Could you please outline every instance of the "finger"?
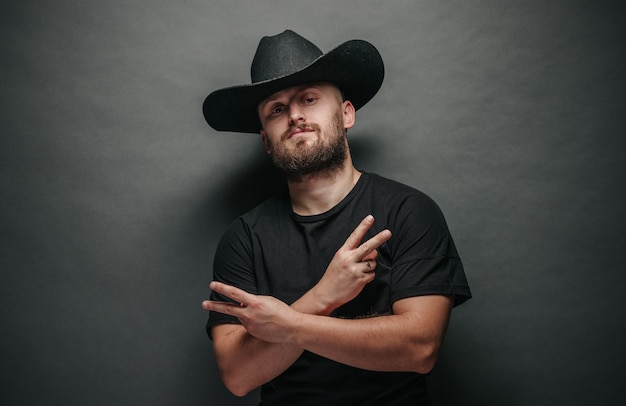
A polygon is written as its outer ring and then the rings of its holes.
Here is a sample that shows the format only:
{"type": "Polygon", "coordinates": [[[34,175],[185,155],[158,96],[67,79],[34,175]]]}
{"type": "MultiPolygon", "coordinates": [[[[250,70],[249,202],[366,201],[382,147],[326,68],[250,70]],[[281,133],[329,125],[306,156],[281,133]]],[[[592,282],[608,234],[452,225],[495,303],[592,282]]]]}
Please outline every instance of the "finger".
{"type": "Polygon", "coordinates": [[[351,249],[357,248],[360,243],[367,232],[372,226],[374,222],[374,219],[372,215],[369,215],[364,218],[350,235],[344,244],[344,247],[351,249]]]}
{"type": "Polygon", "coordinates": [[[376,260],[379,254],[378,250],[374,249],[376,250],[373,250],[367,255],[363,258],[363,261],[370,260],[376,260]]]}
{"type": "Polygon", "coordinates": [[[236,287],[219,282],[214,281],[210,283],[210,288],[214,291],[223,295],[244,306],[249,303],[253,296],[250,294],[236,287]]]}
{"type": "Polygon", "coordinates": [[[362,262],[365,258],[369,258],[371,254],[377,256],[377,254],[372,254],[382,244],[390,239],[392,235],[389,230],[385,229],[374,236],[359,246],[358,260],[362,262]]]}
{"type": "Polygon", "coordinates": [[[217,301],[211,301],[207,300],[202,302],[202,309],[212,311],[239,317],[243,310],[238,303],[225,302],[217,301]]]}
{"type": "Polygon", "coordinates": [[[370,259],[369,264],[370,262],[370,267],[366,267],[366,268],[363,272],[363,277],[362,281],[366,283],[369,283],[374,280],[376,276],[375,269],[375,264],[372,264],[372,262],[370,259]]]}

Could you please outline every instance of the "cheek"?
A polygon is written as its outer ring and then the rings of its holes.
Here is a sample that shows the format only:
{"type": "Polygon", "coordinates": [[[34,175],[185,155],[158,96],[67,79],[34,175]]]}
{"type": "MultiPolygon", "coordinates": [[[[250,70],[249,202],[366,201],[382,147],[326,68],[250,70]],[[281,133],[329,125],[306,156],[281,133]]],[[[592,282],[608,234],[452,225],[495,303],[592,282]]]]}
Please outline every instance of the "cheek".
{"type": "Polygon", "coordinates": [[[272,153],[275,149],[280,148],[280,144],[281,134],[278,129],[271,127],[264,129],[264,134],[263,141],[265,149],[267,153],[272,153]]]}
{"type": "Polygon", "coordinates": [[[277,119],[266,121],[263,126],[263,128],[268,137],[274,137],[278,136],[288,128],[288,124],[286,120],[277,119]]]}

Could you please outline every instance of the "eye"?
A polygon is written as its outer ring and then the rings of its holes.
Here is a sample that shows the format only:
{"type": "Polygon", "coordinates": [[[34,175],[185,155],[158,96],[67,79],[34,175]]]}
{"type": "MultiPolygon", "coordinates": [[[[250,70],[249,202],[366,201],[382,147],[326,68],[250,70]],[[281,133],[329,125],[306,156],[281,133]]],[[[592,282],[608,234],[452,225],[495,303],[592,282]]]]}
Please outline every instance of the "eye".
{"type": "Polygon", "coordinates": [[[286,110],[286,107],[282,105],[276,105],[274,106],[273,106],[269,113],[272,116],[280,115],[282,113],[286,110]]]}
{"type": "Polygon", "coordinates": [[[309,95],[307,95],[302,99],[302,103],[306,105],[312,104],[316,102],[317,101],[317,97],[309,95]]]}

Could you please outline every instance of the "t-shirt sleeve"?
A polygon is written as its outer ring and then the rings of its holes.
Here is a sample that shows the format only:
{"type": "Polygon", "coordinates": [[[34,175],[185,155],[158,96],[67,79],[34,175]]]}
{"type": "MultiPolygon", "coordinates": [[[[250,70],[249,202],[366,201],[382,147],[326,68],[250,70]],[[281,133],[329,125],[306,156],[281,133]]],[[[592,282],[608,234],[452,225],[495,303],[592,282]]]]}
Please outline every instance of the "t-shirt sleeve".
{"type": "Polygon", "coordinates": [[[408,297],[437,294],[450,295],[454,297],[454,306],[459,305],[472,297],[460,258],[442,212],[433,200],[419,192],[405,196],[400,203],[393,221],[395,230],[393,240],[392,261],[391,302],[408,297]]]}
{"type": "MultiPolygon", "coordinates": [[[[252,249],[249,232],[242,220],[240,219],[233,223],[231,227],[222,237],[217,247],[214,259],[213,268],[213,280],[237,287],[249,293],[257,294],[256,279],[254,275],[254,263],[252,255],[252,249]]],[[[210,311],[206,327],[207,332],[211,337],[211,327],[218,324],[230,323],[239,324],[239,320],[235,317],[216,312],[210,311]]],[[[216,292],[211,292],[210,300],[232,302],[231,299],[216,292]]]]}

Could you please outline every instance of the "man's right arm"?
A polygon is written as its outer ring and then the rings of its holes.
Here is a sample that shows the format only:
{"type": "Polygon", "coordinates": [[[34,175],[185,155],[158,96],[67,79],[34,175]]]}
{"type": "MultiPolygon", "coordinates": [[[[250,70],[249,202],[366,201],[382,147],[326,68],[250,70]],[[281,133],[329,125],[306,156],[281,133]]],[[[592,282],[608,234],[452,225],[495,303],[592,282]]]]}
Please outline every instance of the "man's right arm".
{"type": "MultiPolygon", "coordinates": [[[[292,365],[303,352],[302,348],[290,345],[270,343],[259,339],[249,334],[241,324],[220,324],[212,327],[213,342],[215,355],[221,378],[228,389],[236,396],[242,396],[279,375],[292,365]]],[[[306,295],[292,304],[292,308],[301,312],[310,314],[327,315],[332,311],[314,311],[315,303],[308,303],[306,295]]]]}
{"type": "MultiPolygon", "coordinates": [[[[268,343],[249,334],[243,325],[235,324],[220,324],[212,327],[214,350],[221,377],[227,388],[235,395],[242,396],[279,375],[295,362],[304,350],[294,345],[268,343]]],[[[368,216],[361,222],[334,256],[320,281],[299,299],[290,306],[299,312],[316,315],[330,315],[333,310],[355,298],[367,283],[371,282],[375,276],[374,271],[376,264],[377,248],[391,237],[391,233],[387,230],[382,231],[361,245],[362,239],[373,224],[374,220],[372,216],[368,216]]]]}

